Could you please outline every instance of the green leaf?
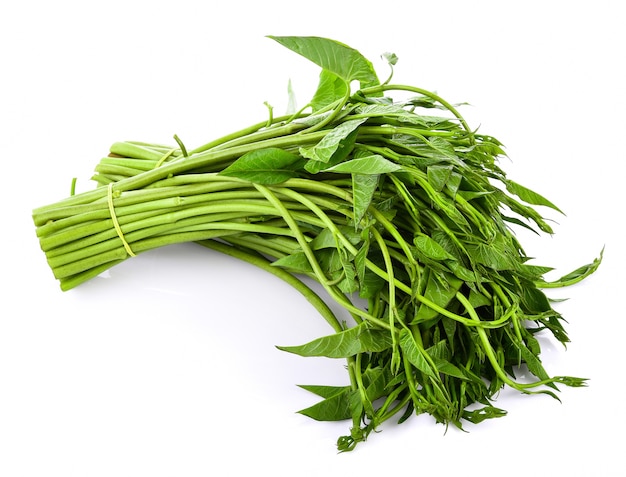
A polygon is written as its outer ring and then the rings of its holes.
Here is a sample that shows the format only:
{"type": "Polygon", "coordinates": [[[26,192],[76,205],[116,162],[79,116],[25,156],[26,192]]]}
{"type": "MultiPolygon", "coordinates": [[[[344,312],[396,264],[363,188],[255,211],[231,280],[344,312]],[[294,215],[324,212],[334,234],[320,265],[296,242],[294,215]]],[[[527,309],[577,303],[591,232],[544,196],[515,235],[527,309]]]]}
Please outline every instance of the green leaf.
{"type": "Polygon", "coordinates": [[[351,145],[342,142],[366,120],[364,119],[352,119],[344,122],[336,126],[314,146],[307,148],[301,147],[299,152],[305,158],[324,163],[329,163],[332,157],[341,149],[350,148],[344,156],[351,150],[351,145]]]}
{"type": "MultiPolygon", "coordinates": [[[[521,354],[521,356],[527,367],[530,372],[539,379],[549,381],[550,377],[544,368],[539,357],[532,353],[527,347],[520,343],[515,342],[521,354]]],[[[554,387],[554,385],[548,384],[546,385],[554,387]]]]}
{"type": "Polygon", "coordinates": [[[264,148],[246,153],[218,174],[243,179],[259,184],[268,185],[281,183],[297,175],[297,171],[301,157],[279,148],[264,148]]]}
{"type": "Polygon", "coordinates": [[[330,398],[336,395],[349,389],[349,386],[338,386],[316,385],[299,385],[297,386],[312,393],[325,399],[330,398]]]}
{"type": "Polygon", "coordinates": [[[388,283],[384,279],[380,277],[375,273],[367,269],[365,272],[363,277],[360,281],[359,297],[364,299],[375,298],[388,283]]]}
{"type": "Polygon", "coordinates": [[[491,406],[486,406],[481,408],[469,411],[470,410],[463,410],[462,417],[466,420],[474,424],[477,424],[487,419],[503,417],[507,414],[504,410],[491,406]]]}
{"type": "Polygon", "coordinates": [[[338,286],[343,293],[349,294],[358,291],[358,282],[356,269],[350,254],[346,252],[344,247],[340,246],[338,250],[343,270],[343,277],[338,286]]]}
{"type": "Polygon", "coordinates": [[[447,317],[443,317],[441,321],[451,350],[454,352],[455,337],[457,328],[457,322],[452,319],[447,317]]]}
{"type": "Polygon", "coordinates": [[[352,173],[352,179],[353,207],[355,228],[358,228],[358,225],[364,216],[371,202],[379,183],[379,175],[365,174],[360,174],[352,173]]]}
{"type": "Polygon", "coordinates": [[[306,344],[298,346],[278,346],[278,349],[303,356],[308,357],[346,358],[360,353],[369,352],[378,352],[386,350],[392,346],[392,340],[389,332],[381,330],[375,330],[368,328],[367,323],[363,323],[344,331],[316,339],[306,344]]]}
{"type": "Polygon", "coordinates": [[[476,262],[496,270],[513,270],[517,268],[517,265],[512,257],[495,244],[489,244],[479,243],[466,246],[470,254],[472,259],[476,262]]]}
{"type": "Polygon", "coordinates": [[[527,229],[536,234],[539,235],[539,233],[532,227],[528,224],[514,217],[505,216],[504,214],[501,214],[501,217],[504,222],[508,222],[522,227],[527,229]]]}
{"type": "Polygon", "coordinates": [[[530,284],[528,284],[521,289],[521,300],[524,307],[532,313],[540,313],[550,311],[552,308],[548,299],[544,293],[530,284]]]}
{"type": "Polygon", "coordinates": [[[541,278],[545,274],[550,272],[555,269],[552,267],[536,265],[524,264],[521,269],[528,275],[537,278],[541,278]]]}
{"type": "Polygon", "coordinates": [[[348,85],[344,80],[333,73],[325,69],[321,71],[317,89],[311,101],[310,102],[313,112],[317,112],[343,98],[348,94],[348,85]]]}
{"type": "Polygon", "coordinates": [[[592,263],[584,265],[554,281],[550,282],[544,282],[542,281],[536,285],[541,288],[553,288],[570,286],[583,280],[595,272],[601,264],[603,257],[604,249],[602,249],[598,258],[594,259],[592,263]]]}
{"type": "Polygon", "coordinates": [[[362,114],[371,117],[388,117],[405,124],[426,128],[430,128],[436,125],[447,121],[447,118],[420,115],[404,109],[400,106],[396,104],[385,104],[375,103],[361,106],[357,109],[358,114],[362,114]]]}
{"type": "Polygon", "coordinates": [[[387,61],[389,65],[393,66],[397,64],[398,60],[398,58],[396,54],[392,52],[386,52],[381,55],[386,61],[387,61]]]}
{"type": "Polygon", "coordinates": [[[354,258],[355,269],[357,274],[357,278],[362,285],[365,279],[367,257],[369,250],[369,239],[366,238],[354,258]]]}
{"type": "Polygon", "coordinates": [[[436,343],[425,350],[429,355],[433,359],[448,359],[449,352],[448,350],[446,341],[442,340],[438,340],[436,343]]]}
{"type": "Polygon", "coordinates": [[[460,187],[463,180],[463,176],[459,173],[454,170],[450,175],[445,185],[448,190],[452,193],[453,197],[455,197],[460,187]]]}
{"type": "Polygon", "coordinates": [[[272,262],[272,266],[278,267],[291,270],[298,273],[308,273],[312,272],[312,268],[308,259],[304,252],[296,252],[280,258],[272,262]]]}
{"type": "Polygon", "coordinates": [[[342,268],[341,258],[339,252],[336,248],[326,248],[314,251],[315,258],[322,270],[323,270],[330,280],[335,280],[340,277],[342,268]]]}
{"type": "Polygon", "coordinates": [[[453,261],[451,260],[446,262],[448,269],[458,278],[464,281],[469,283],[479,281],[475,273],[465,267],[459,262],[455,260],[453,261]]]}
{"type": "Polygon", "coordinates": [[[545,206],[553,209],[561,213],[563,213],[557,206],[541,195],[515,182],[507,179],[505,183],[507,191],[517,196],[522,200],[528,204],[545,206]]]}
{"type": "Polygon", "coordinates": [[[450,165],[433,165],[428,167],[427,174],[428,180],[435,190],[439,191],[443,190],[447,182],[450,178],[454,168],[450,165]]]}
{"type": "Polygon", "coordinates": [[[439,372],[451,376],[464,380],[470,380],[471,378],[463,371],[449,361],[449,352],[447,342],[444,340],[440,340],[434,345],[425,350],[431,358],[436,367],[439,372]]]}
{"type": "Polygon", "coordinates": [[[469,202],[473,200],[482,198],[491,194],[493,194],[493,191],[471,191],[459,190],[458,193],[462,198],[469,202]]]}
{"type": "Polygon", "coordinates": [[[309,36],[268,36],[272,39],[289,49],[308,59],[322,68],[333,73],[348,83],[358,79],[361,88],[378,85],[379,81],[371,62],[364,57],[356,50],[338,41],[321,37],[309,36]]]}
{"type": "Polygon", "coordinates": [[[348,386],[343,388],[339,388],[337,393],[328,397],[322,401],[308,408],[298,411],[298,413],[319,421],[337,421],[349,419],[351,416],[350,402],[352,392],[348,386]]]}
{"type": "Polygon", "coordinates": [[[437,377],[436,372],[428,362],[424,355],[425,351],[416,342],[410,331],[406,329],[402,329],[399,338],[399,344],[404,354],[411,364],[426,375],[433,378],[437,377]]]}
{"type": "Polygon", "coordinates": [[[476,291],[472,289],[469,295],[469,303],[473,308],[477,308],[481,306],[488,306],[492,303],[491,299],[483,294],[476,291]]]}
{"type": "Polygon", "coordinates": [[[414,244],[419,252],[420,252],[430,259],[439,261],[447,259],[455,259],[455,257],[449,253],[437,242],[425,234],[419,234],[414,237],[414,244]]]}
{"type": "Polygon", "coordinates": [[[377,154],[360,157],[340,163],[324,170],[326,172],[348,173],[377,175],[395,172],[401,169],[401,166],[377,154]]]}
{"type": "Polygon", "coordinates": [[[459,160],[452,144],[445,139],[438,137],[430,137],[427,142],[430,147],[435,151],[435,156],[455,160],[459,160]]]}
{"type": "Polygon", "coordinates": [[[363,374],[363,381],[366,388],[367,397],[372,401],[373,401],[385,395],[388,390],[387,387],[391,373],[388,368],[377,367],[375,368],[368,368],[363,374]]]}
{"type": "MultiPolygon", "coordinates": [[[[431,272],[429,276],[424,296],[427,299],[440,307],[445,308],[455,296],[463,283],[463,281],[450,274],[442,274],[444,278],[438,277],[436,273],[431,272]]],[[[412,322],[415,323],[432,319],[438,316],[437,311],[421,303],[412,322]]]]}
{"type": "Polygon", "coordinates": [[[462,380],[471,380],[462,370],[453,364],[449,361],[441,358],[432,358],[439,372],[462,380]]]}
{"type": "Polygon", "coordinates": [[[512,197],[499,190],[496,193],[498,199],[503,204],[509,207],[512,211],[521,216],[531,220],[543,231],[547,233],[553,233],[552,229],[545,221],[539,213],[534,208],[525,205],[517,201],[512,197]]]}
{"type": "MultiPolygon", "coordinates": [[[[321,230],[319,234],[309,243],[310,247],[314,250],[318,250],[326,248],[337,248],[339,245],[339,240],[334,231],[330,229],[326,228],[321,230]]],[[[361,240],[361,237],[359,233],[354,231],[354,229],[348,226],[340,225],[337,228],[338,232],[345,237],[348,241],[354,245],[358,244],[361,240]]]]}
{"type": "Polygon", "coordinates": [[[527,328],[521,327],[521,333],[522,331],[524,341],[529,351],[536,356],[539,356],[541,349],[539,341],[534,336],[527,328]]]}
{"type": "Polygon", "coordinates": [[[438,193],[432,189],[428,190],[424,188],[433,202],[433,205],[451,219],[455,226],[460,229],[469,230],[470,228],[468,221],[462,213],[457,209],[454,201],[449,198],[442,192],[438,193]]]}

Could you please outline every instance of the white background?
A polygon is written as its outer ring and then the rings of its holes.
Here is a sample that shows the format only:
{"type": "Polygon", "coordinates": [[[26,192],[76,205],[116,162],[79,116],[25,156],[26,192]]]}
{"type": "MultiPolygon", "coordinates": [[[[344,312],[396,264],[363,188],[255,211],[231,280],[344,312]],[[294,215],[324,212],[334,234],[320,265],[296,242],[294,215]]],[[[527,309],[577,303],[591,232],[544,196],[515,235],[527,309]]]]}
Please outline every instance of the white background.
{"type": "Polygon", "coordinates": [[[288,1],[167,2],[161,1],[49,1],[4,2],[0,8],[0,117],[2,232],[0,239],[0,476],[29,476],[378,475],[486,475],[623,476],[624,394],[624,294],[623,185],[625,169],[624,20],[620,1],[398,1],[392,2],[288,1]],[[558,218],[554,237],[521,235],[528,253],[541,264],[557,267],[554,278],[594,259],[605,245],[605,262],[595,276],[580,285],[551,295],[571,298],[557,306],[567,320],[571,341],[567,349],[545,340],[543,359],[549,373],[590,377],[588,389],[562,389],[562,404],[546,396],[521,396],[505,390],[496,403],[510,415],[460,432],[434,424],[429,416],[414,417],[400,427],[391,422],[351,454],[336,454],[335,438],[348,432],[348,423],[316,423],[295,412],[317,401],[295,384],[347,384],[342,362],[302,358],[278,351],[273,345],[299,344],[331,331],[303,298],[274,277],[191,244],[154,251],[128,261],[102,277],[64,294],[60,291],[38,246],[29,211],[68,196],[72,177],[78,177],[78,191],[91,189],[90,172],[113,142],[126,139],[171,143],[175,133],[191,148],[266,118],[265,100],[281,113],[287,102],[287,81],[291,79],[300,105],[307,102],[317,82],[319,69],[264,35],[319,35],[346,42],[372,60],[382,79],[388,71],[379,54],[390,50],[400,57],[394,80],[434,90],[450,101],[472,103],[462,110],[471,125],[504,141],[511,160],[501,164],[511,178],[546,195],[568,214],[558,218]]]}

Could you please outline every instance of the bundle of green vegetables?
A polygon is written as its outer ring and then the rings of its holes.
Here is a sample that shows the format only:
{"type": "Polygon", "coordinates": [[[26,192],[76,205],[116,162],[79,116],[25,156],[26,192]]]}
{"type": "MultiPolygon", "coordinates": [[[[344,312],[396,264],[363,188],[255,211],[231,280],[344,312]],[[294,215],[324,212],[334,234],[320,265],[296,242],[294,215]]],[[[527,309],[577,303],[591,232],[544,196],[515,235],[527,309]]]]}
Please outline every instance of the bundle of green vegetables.
{"type": "MultiPolygon", "coordinates": [[[[511,227],[515,225],[550,234],[552,230],[534,206],[559,209],[544,197],[507,178],[497,161],[505,152],[496,138],[473,131],[454,106],[432,92],[411,86],[380,82],[370,61],[343,43],[319,37],[270,37],[322,67],[318,88],[308,106],[285,117],[274,117],[271,109],[267,120],[189,151],[177,137],[175,147],[137,142],[116,142],[96,167],[97,188],[34,210],[33,217],[40,244],[62,289],[69,290],[136,254],[173,243],[194,242],[259,266],[281,278],[304,294],[334,330],[308,344],[279,348],[300,355],[347,359],[347,386],[302,385],[322,399],[300,413],[317,420],[352,420],[351,433],[338,439],[339,451],[351,450],[381,424],[396,415],[399,423],[416,414],[429,413],[437,422],[462,426],[464,420],[477,423],[506,413],[492,405],[496,393],[507,385],[523,393],[546,393],[556,398],[557,385],[584,386],[585,379],[566,376],[550,377],[541,364],[537,333],[547,329],[562,344],[568,341],[562,318],[541,289],[574,284],[597,270],[601,257],[552,283],[542,277],[551,269],[530,264],[511,227]],[[346,318],[335,316],[327,302],[334,299],[346,312],[346,318]],[[523,368],[535,377],[530,381],[517,378],[515,373],[523,368]],[[313,278],[325,291],[322,296],[305,283],[313,278]],[[356,80],[361,88],[350,90],[356,80]]],[[[397,59],[394,54],[384,54],[392,71],[397,59]]]]}

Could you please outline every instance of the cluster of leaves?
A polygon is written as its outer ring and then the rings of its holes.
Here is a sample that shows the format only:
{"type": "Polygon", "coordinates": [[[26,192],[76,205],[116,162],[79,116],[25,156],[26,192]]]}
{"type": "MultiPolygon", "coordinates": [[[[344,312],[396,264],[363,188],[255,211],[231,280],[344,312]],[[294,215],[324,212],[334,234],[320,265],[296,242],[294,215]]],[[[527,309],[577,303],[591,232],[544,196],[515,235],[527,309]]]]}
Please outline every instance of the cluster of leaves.
{"type": "MultiPolygon", "coordinates": [[[[509,179],[497,163],[504,150],[498,139],[471,130],[456,108],[436,94],[416,87],[379,81],[371,63],[357,51],[336,41],[315,37],[271,37],[322,67],[318,89],[310,103],[300,111],[258,124],[188,152],[179,140],[178,148],[142,143],[114,143],[110,155],[99,162],[94,178],[102,187],[33,211],[43,251],[64,290],[71,288],[129,257],[121,242],[125,241],[137,253],[174,242],[193,241],[253,263],[288,281],[308,297],[333,328],[333,333],[300,346],[281,346],[283,350],[303,356],[347,359],[349,382],[346,386],[302,385],[322,400],[300,413],[317,420],[352,420],[351,434],[338,439],[338,450],[349,451],[387,420],[397,415],[401,423],[414,414],[428,413],[439,422],[461,427],[463,420],[475,423],[506,413],[492,405],[495,394],[506,384],[524,393],[546,393],[556,398],[557,385],[583,386],[584,379],[566,376],[550,377],[542,365],[537,333],[547,329],[560,343],[568,342],[562,319],[541,289],[574,284],[595,271],[600,259],[548,284],[543,277],[551,269],[531,264],[512,230],[515,225],[541,233],[553,233],[536,206],[561,211],[545,197],[509,179]],[[314,278],[353,320],[349,323],[336,317],[323,299],[303,283],[299,276],[314,278]],[[111,199],[124,237],[111,227],[111,199]],[[535,379],[522,382],[514,374],[524,367],[535,379]],[[361,85],[355,92],[350,87],[355,81],[361,85]]],[[[398,58],[389,53],[385,57],[392,69],[398,58]]]]}

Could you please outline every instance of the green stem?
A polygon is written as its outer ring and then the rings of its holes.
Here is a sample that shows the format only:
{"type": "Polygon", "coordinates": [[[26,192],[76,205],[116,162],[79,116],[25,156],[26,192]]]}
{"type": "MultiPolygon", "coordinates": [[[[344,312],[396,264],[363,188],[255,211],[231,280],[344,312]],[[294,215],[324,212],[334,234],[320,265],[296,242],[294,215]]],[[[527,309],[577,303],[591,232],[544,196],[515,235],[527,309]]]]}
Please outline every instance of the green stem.
{"type": "Polygon", "coordinates": [[[471,135],[473,135],[472,131],[469,127],[462,115],[458,112],[454,106],[438,95],[425,89],[407,85],[393,84],[384,84],[362,89],[361,88],[360,93],[366,96],[369,95],[374,95],[381,92],[390,91],[406,91],[416,93],[430,98],[438,102],[452,113],[460,122],[465,130],[471,135]]]}
{"type": "MultiPolygon", "coordinates": [[[[257,141],[252,144],[245,144],[221,150],[211,150],[191,155],[183,160],[172,162],[155,169],[121,180],[115,184],[115,192],[119,193],[136,189],[141,189],[166,178],[191,171],[201,169],[210,165],[215,168],[222,168],[230,162],[250,151],[273,147],[279,147],[286,148],[292,146],[301,146],[305,144],[315,143],[322,139],[329,131],[324,130],[303,134],[286,136],[257,141]]],[[[90,203],[96,200],[105,198],[107,194],[106,188],[101,187],[91,191],[69,197],[51,206],[46,206],[38,208],[33,211],[34,216],[42,215],[52,207],[64,207],[90,203]]]]}
{"type": "MultiPolygon", "coordinates": [[[[192,150],[189,154],[194,154],[206,151],[228,143],[232,143],[244,137],[248,137],[267,127],[267,120],[252,125],[243,129],[232,133],[210,142],[192,150]]],[[[289,123],[293,120],[307,115],[296,114],[294,115],[284,116],[273,118],[272,122],[275,124],[279,124],[285,121],[289,123]]]]}
{"type": "MultiPolygon", "coordinates": [[[[530,389],[552,384],[556,382],[562,382],[566,383],[571,382],[576,384],[569,384],[579,386],[583,379],[558,376],[529,383],[520,383],[513,380],[506,374],[500,365],[485,329],[477,326],[477,330],[480,339],[483,346],[483,350],[496,374],[503,382],[513,388],[525,393],[531,393],[530,389]]],[[[480,321],[476,311],[462,293],[458,292],[456,296],[473,320],[480,321]]],[[[551,392],[545,391],[549,394],[555,397],[551,392]]]]}
{"type": "Polygon", "coordinates": [[[291,214],[271,190],[264,186],[255,183],[256,188],[267,197],[268,201],[276,208],[294,234],[307,258],[312,269],[319,283],[326,289],[330,296],[334,299],[351,313],[369,320],[379,321],[372,317],[366,312],[354,306],[344,295],[337,292],[334,287],[328,285],[328,279],[325,275],[307,240],[291,214]]]}
{"type": "Polygon", "coordinates": [[[389,277],[388,286],[388,298],[389,302],[388,311],[389,328],[395,331],[391,333],[392,343],[392,352],[391,369],[394,374],[399,370],[401,362],[397,340],[396,326],[397,319],[396,296],[395,278],[393,264],[387,248],[379,232],[374,228],[372,228],[372,234],[382,253],[388,277],[389,277]]]}

